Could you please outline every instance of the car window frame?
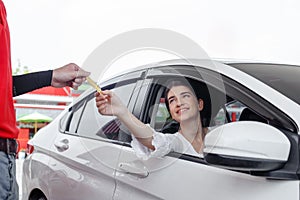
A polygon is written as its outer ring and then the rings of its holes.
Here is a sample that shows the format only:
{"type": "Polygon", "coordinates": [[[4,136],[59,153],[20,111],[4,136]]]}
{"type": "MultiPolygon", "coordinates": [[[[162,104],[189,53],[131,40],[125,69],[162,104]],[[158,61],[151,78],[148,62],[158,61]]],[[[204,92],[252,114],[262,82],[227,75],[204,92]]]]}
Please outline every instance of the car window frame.
{"type": "Polygon", "coordinates": [[[278,127],[280,128],[285,127],[287,130],[297,134],[299,129],[294,121],[288,116],[265,99],[254,92],[245,86],[235,81],[229,77],[225,75],[216,72],[209,69],[205,69],[197,66],[175,65],[170,65],[168,70],[167,66],[153,68],[148,70],[146,78],[150,78],[170,76],[180,76],[185,75],[185,77],[200,80],[197,74],[202,74],[200,75],[205,76],[205,81],[202,77],[201,81],[204,81],[208,85],[212,87],[221,91],[224,90],[223,85],[232,87],[225,87],[226,93],[230,93],[235,99],[241,102],[248,101],[249,97],[252,100],[250,104],[245,104],[246,106],[255,110],[262,110],[263,112],[262,116],[270,121],[273,121],[269,118],[276,117],[278,118],[272,122],[278,121],[277,128],[280,123],[282,127],[278,127]],[[239,94],[245,95],[243,96],[239,94]]]}

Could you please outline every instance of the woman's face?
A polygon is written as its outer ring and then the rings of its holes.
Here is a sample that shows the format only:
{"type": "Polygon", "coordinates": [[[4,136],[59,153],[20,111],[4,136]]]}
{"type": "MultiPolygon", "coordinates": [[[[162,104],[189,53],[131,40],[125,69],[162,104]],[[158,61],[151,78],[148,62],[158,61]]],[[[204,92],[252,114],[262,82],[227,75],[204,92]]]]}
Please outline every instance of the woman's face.
{"type": "Polygon", "coordinates": [[[184,86],[176,86],[172,87],[167,95],[167,100],[169,104],[170,113],[173,119],[180,123],[181,123],[187,120],[195,119],[199,117],[199,113],[203,108],[203,103],[202,99],[198,100],[194,94],[188,87],[184,86]]]}

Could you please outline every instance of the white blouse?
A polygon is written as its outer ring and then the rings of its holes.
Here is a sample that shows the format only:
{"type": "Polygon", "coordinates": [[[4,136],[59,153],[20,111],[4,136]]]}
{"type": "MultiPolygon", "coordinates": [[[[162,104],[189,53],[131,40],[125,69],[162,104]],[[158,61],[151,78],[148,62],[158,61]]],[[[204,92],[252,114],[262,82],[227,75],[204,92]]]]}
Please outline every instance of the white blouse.
{"type": "Polygon", "coordinates": [[[154,129],[150,127],[153,131],[153,137],[152,144],[155,148],[155,150],[154,151],[148,148],[142,144],[132,135],[132,138],[131,145],[135,152],[138,158],[145,160],[146,160],[152,157],[162,157],[166,155],[171,152],[175,152],[188,154],[200,157],[203,157],[202,153],[199,153],[195,151],[195,150],[189,141],[185,139],[185,138],[181,133],[177,132],[173,134],[164,134],[160,132],[155,131],[154,129]]]}

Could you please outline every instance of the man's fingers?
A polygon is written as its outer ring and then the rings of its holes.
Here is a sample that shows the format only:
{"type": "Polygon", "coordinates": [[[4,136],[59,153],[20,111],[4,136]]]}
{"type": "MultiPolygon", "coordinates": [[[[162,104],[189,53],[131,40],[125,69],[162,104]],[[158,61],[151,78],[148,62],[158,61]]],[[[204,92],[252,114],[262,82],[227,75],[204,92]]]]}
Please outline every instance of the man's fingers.
{"type": "Polygon", "coordinates": [[[71,87],[76,90],[77,90],[80,85],[87,79],[85,78],[77,78],[73,80],[69,85],[71,87]]]}
{"type": "Polygon", "coordinates": [[[90,75],[90,72],[88,72],[80,68],[79,69],[76,73],[77,73],[76,76],[76,80],[78,78],[82,78],[83,77],[84,78],[90,75]]]}
{"type": "Polygon", "coordinates": [[[66,83],[66,86],[68,86],[76,90],[78,89],[78,87],[82,84],[78,83],[77,83],[73,81],[70,81],[66,83]]]}
{"type": "Polygon", "coordinates": [[[81,83],[85,82],[86,78],[84,77],[78,77],[74,79],[73,82],[79,84],[83,84],[81,83]]]}

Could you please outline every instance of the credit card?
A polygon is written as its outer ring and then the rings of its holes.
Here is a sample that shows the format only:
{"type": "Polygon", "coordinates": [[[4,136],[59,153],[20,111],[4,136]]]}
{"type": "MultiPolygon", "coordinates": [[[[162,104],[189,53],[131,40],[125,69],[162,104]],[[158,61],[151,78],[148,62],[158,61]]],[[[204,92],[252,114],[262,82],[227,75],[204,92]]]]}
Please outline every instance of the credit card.
{"type": "Polygon", "coordinates": [[[90,77],[86,77],[86,79],[90,85],[94,88],[100,93],[102,92],[100,88],[90,77]]]}

